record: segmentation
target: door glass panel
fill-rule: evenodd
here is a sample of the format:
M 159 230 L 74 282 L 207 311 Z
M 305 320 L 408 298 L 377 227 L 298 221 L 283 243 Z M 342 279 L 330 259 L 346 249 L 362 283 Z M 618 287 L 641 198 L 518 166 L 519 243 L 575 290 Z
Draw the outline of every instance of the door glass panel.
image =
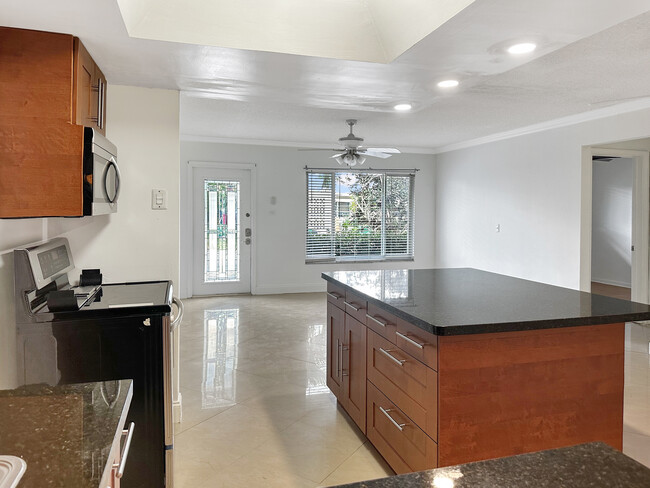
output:
M 208 283 L 232 281 L 238 281 L 240 277 L 239 267 L 240 257 L 239 239 L 240 225 L 239 209 L 240 205 L 240 183 L 236 181 L 224 181 L 204 180 L 205 204 L 204 208 L 205 226 L 205 243 L 204 282 Z

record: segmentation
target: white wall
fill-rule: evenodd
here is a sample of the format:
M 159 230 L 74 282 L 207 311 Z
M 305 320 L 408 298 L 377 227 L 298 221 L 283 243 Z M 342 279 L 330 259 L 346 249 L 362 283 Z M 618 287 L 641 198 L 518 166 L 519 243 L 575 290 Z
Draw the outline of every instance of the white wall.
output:
M 299 152 L 295 148 L 198 142 L 181 142 L 181 235 L 181 296 L 189 296 L 191 280 L 191 242 L 192 229 L 189 199 L 186 188 L 189 175 L 188 161 L 206 161 L 226 163 L 256 163 L 257 180 L 256 197 L 257 206 L 252 215 L 255 220 L 256 235 L 253 241 L 253 251 L 257 277 L 252 284 L 252 292 L 257 294 L 320 291 L 325 289 L 324 281 L 320 277 L 321 272 L 334 269 L 407 268 L 424 268 L 433 266 L 434 252 L 434 182 L 433 157 L 429 155 L 401 154 L 382 161 L 372 160 L 369 164 L 374 168 L 419 168 L 415 182 L 415 261 L 391 263 L 305 265 L 305 237 L 306 180 L 304 166 L 321 167 L 340 167 L 320 153 Z M 276 197 L 276 205 L 271 205 L 271 197 Z
M 637 111 L 550 129 L 436 155 L 436 265 L 440 267 L 468 266 L 577 289 L 580 285 L 581 207 L 581 147 L 647 137 L 650 133 L 650 108 Z M 497 224 L 501 225 L 501 233 L 494 232 Z
M 593 188 L 592 227 L 592 281 L 620 286 L 631 287 L 632 241 L 632 196 L 635 161 L 630 158 L 622 158 L 609 161 L 593 161 Z
M 92 267 L 101 267 L 105 282 L 165 279 L 179 280 L 179 176 L 178 171 L 179 149 L 179 92 L 110 85 L 107 96 L 107 137 L 118 147 L 118 158 L 123 180 L 118 213 L 111 215 L 79 218 L 65 218 L 0 220 L 0 308 L 3 312 L 0 318 L 0 389 L 15 387 L 15 328 L 13 298 L 13 264 L 12 249 L 28 243 L 60 236 L 69 238 L 77 269 Z M 151 188 L 162 188 L 168 191 L 168 211 L 151 211 Z M 70 277 L 78 276 L 78 271 L 74 271 Z

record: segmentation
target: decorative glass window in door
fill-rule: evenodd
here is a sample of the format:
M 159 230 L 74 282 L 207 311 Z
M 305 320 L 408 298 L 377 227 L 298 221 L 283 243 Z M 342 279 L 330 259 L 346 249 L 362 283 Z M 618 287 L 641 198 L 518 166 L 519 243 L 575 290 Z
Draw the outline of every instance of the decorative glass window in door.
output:
M 240 226 L 240 183 L 236 181 L 214 181 L 206 180 L 204 184 L 205 194 L 205 251 L 204 282 L 239 281 Z

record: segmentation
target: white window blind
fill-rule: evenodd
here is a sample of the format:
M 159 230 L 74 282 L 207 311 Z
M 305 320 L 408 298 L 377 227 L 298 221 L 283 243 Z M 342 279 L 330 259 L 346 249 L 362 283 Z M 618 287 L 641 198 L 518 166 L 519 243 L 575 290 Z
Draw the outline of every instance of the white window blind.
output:
M 376 260 L 393 259 L 408 260 L 413 258 L 414 183 L 415 171 L 364 170 L 344 171 L 307 169 L 307 180 L 306 262 L 318 262 L 356 260 Z

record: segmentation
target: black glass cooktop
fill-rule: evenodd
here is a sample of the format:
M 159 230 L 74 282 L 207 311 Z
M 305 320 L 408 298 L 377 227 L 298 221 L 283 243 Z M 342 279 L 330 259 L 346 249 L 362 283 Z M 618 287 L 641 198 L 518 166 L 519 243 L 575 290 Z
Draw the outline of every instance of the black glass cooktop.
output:
M 167 313 L 171 311 L 172 281 L 156 281 L 154 282 L 140 282 L 113 284 L 103 284 L 93 299 L 78 311 L 54 313 L 56 318 L 64 317 L 96 315 L 109 316 L 125 315 L 131 313 L 147 313 L 158 312 Z M 39 313 L 48 313 L 47 305 Z

